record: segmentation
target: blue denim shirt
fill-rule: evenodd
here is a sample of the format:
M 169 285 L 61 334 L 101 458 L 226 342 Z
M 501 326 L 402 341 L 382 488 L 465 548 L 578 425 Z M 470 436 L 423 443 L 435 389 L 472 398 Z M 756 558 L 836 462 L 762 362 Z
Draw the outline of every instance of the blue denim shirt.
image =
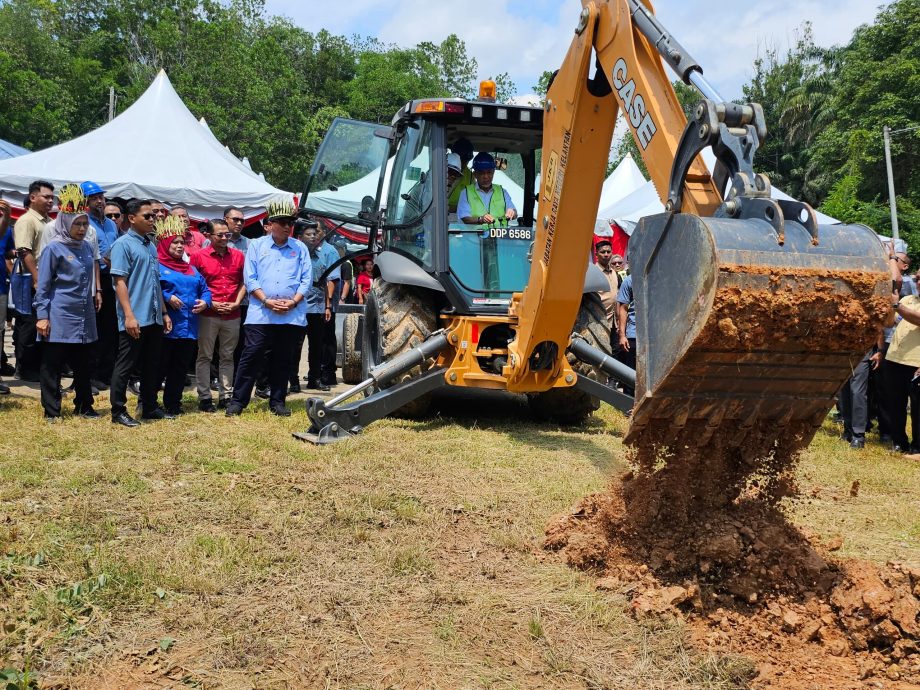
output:
M 38 286 L 35 294 L 34 303 L 36 319 L 48 319 L 50 323 L 50 335 L 46 338 L 38 337 L 39 341 L 66 343 L 90 343 L 97 340 L 95 301 L 95 288 L 94 253 L 89 243 L 83 241 L 77 249 L 62 242 L 54 241 L 45 246 L 40 257 L 38 271 Z
M 636 327 L 635 306 L 632 285 L 632 275 L 628 275 L 624 278 L 615 300 L 619 303 L 628 305 L 627 320 L 625 327 L 625 334 L 628 339 L 636 339 Z
M 313 278 L 318 280 L 327 269 L 340 258 L 337 252 L 328 242 L 324 241 L 317 246 L 315 251 L 310 251 Z M 326 285 L 316 286 L 311 283 L 311 289 L 307 296 L 307 314 L 324 314 L 326 305 Z M 330 273 L 325 282 L 330 281 L 334 282 L 340 280 L 340 271 L 338 267 Z
M 192 267 L 193 274 L 181 274 L 160 264 L 160 281 L 167 312 L 172 322 L 172 330 L 163 337 L 178 339 L 198 339 L 198 323 L 199 315 L 192 312 L 196 300 L 204 300 L 210 307 L 212 303 L 212 296 L 204 278 L 196 268 Z M 172 296 L 176 296 L 183 302 L 183 306 L 177 310 L 168 303 Z
M 155 243 L 139 235 L 132 229 L 127 232 L 115 241 L 110 251 L 111 263 L 111 275 L 116 276 L 125 276 L 126 280 L 131 308 L 140 327 L 155 324 L 163 325 L 162 298 L 159 277 L 159 266 Z M 120 303 L 117 299 L 116 304 L 119 331 L 126 331 L 125 316 Z
M 247 291 L 251 294 L 258 289 L 262 290 L 265 298 L 272 299 L 292 299 L 296 293 L 306 297 L 312 284 L 312 270 L 309 252 L 302 242 L 290 238 L 281 246 L 276 245 L 270 234 L 250 241 L 244 266 L 244 280 Z M 281 314 L 273 312 L 259 300 L 252 298 L 244 323 L 256 325 L 306 325 L 306 299 L 303 300 L 287 313 Z
M 112 246 L 119 236 L 117 227 L 112 219 L 104 218 L 100 221 L 91 214 L 88 215 L 91 224 L 95 227 L 98 244 L 100 257 L 107 258 L 109 257 Z M 100 261 L 100 270 L 105 274 L 109 272 L 109 267 L 104 261 Z

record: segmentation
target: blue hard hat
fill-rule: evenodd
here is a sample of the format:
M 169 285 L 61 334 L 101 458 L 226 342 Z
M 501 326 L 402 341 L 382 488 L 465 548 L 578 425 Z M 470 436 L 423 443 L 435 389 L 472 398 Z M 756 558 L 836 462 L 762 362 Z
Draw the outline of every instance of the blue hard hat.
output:
M 84 181 L 80 186 L 81 191 L 85 197 L 89 197 L 98 194 L 105 194 L 105 191 L 96 183 L 92 181 Z
M 473 160 L 472 167 L 473 171 L 477 171 L 494 170 L 496 167 L 495 159 L 489 153 L 483 152 L 479 152 Z

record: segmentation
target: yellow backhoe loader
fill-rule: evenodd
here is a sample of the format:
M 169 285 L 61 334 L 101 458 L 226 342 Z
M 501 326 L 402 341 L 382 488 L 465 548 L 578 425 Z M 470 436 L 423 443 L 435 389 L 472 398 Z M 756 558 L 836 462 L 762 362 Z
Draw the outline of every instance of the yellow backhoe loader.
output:
M 754 171 L 754 154 L 767 133 L 760 105 L 724 102 L 705 79 L 701 68 L 639 0 L 584 0 L 572 43 L 541 108 L 496 103 L 484 93 L 479 100 L 425 99 L 408 102 L 387 126 L 337 119 L 322 144 L 301 201 L 300 214 L 369 229 L 368 251 L 377 252 L 374 285 L 349 350 L 361 349 L 363 381 L 332 400 L 309 399 L 310 431 L 296 436 L 321 444 L 347 438 L 386 414 L 421 414 L 434 391 L 452 386 L 526 393 L 538 415 L 562 422 L 580 420 L 604 400 L 631 413 L 628 443 L 706 443 L 715 435 L 739 445 L 753 433 L 762 444 L 791 433 L 807 445 L 890 310 L 887 252 L 872 231 L 857 225 L 818 226 L 815 212 L 805 203 L 772 199 L 770 180 Z M 608 289 L 605 279 L 589 261 L 595 217 L 617 115 L 623 113 L 667 211 L 641 220 L 628 245 L 637 319 L 637 372 L 612 359 L 609 331 L 596 291 Z M 451 215 L 446 156 L 462 139 L 499 160 L 494 181 L 508 191 L 519 214 L 513 223 L 468 225 Z M 703 95 L 688 122 L 671 85 L 664 63 Z M 711 174 L 698 154 L 710 146 L 718 162 Z M 635 400 L 617 391 L 607 378 L 635 387 Z

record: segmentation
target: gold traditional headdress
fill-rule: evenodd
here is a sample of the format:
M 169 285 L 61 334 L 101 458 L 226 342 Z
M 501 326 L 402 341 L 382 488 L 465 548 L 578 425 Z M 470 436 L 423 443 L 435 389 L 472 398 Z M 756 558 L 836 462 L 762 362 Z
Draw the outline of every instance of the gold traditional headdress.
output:
M 295 208 L 291 200 L 280 198 L 269 202 L 266 207 L 266 219 L 269 221 L 279 217 L 294 218 L 296 214 Z
M 158 219 L 155 223 L 155 231 L 158 239 L 169 236 L 183 236 L 186 232 L 186 227 L 184 221 L 178 216 L 168 216 Z
M 59 211 L 66 214 L 80 214 L 86 212 L 86 198 L 79 185 L 73 183 L 64 186 L 59 193 Z

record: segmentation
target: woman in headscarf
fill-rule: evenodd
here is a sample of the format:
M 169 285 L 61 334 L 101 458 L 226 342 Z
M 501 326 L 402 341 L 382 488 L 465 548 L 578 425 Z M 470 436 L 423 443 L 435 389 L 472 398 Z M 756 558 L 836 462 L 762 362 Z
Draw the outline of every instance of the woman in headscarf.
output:
M 53 224 L 50 239 L 41 254 L 38 273 L 38 283 L 34 299 L 38 340 L 44 342 L 40 368 L 41 402 L 46 420 L 53 421 L 61 418 L 61 371 L 68 362 L 73 372 L 73 385 L 75 392 L 75 415 L 93 419 L 100 417 L 93 407 L 93 398 L 90 377 L 91 345 L 97 338 L 95 312 L 101 307 L 101 292 L 97 284 L 93 249 L 84 240 L 89 227 L 89 218 L 84 210 L 82 194 L 76 184 L 60 190 L 60 210 Z
M 164 336 L 161 361 L 161 377 L 165 379 L 163 398 L 163 406 L 168 417 L 182 414 L 181 401 L 187 371 L 197 343 L 198 331 L 198 314 L 210 307 L 212 299 L 211 294 L 203 277 L 196 269 L 183 260 L 185 227 L 177 217 L 173 216 L 158 222 L 158 244 L 157 249 L 160 266 L 160 279 L 163 296 L 172 324 L 172 330 Z

